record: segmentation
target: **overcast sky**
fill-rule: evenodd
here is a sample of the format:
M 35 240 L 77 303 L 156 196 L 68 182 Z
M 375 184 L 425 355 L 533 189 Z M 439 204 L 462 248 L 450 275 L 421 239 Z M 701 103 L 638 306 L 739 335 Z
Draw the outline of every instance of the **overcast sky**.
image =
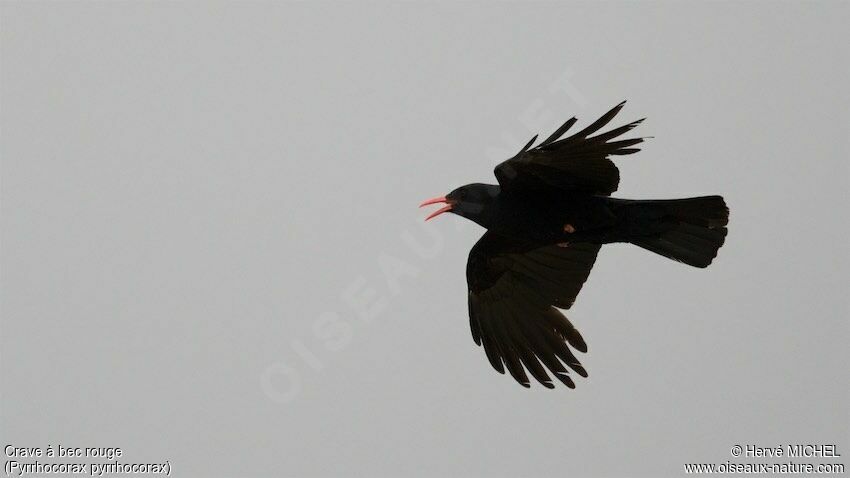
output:
M 254 3 L 4 2 L 0 8 L 0 120 L 2 164 L 2 315 L 0 327 L 0 442 L 20 446 L 118 446 L 126 463 L 171 461 L 174 476 L 677 476 L 687 462 L 727 462 L 734 444 L 834 443 L 850 457 L 848 434 L 848 133 L 848 3 L 836 2 L 337 4 Z M 584 125 L 626 98 L 618 124 L 648 116 L 636 132 L 654 137 L 639 154 L 617 160 L 622 176 L 619 198 L 669 198 L 722 193 L 731 209 L 729 236 L 713 266 L 700 271 L 630 246 L 606 246 L 569 316 L 590 346 L 580 359 L 591 374 L 573 389 L 524 388 L 493 371 L 468 331 L 465 273 L 467 252 L 483 230 L 448 214 L 423 226 L 418 202 L 470 182 L 494 182 L 492 168 L 537 133 L 546 135 L 574 114 Z

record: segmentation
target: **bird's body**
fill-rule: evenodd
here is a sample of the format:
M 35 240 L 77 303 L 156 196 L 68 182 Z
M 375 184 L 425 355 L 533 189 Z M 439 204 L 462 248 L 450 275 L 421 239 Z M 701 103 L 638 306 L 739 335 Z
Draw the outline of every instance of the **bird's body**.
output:
M 474 221 L 488 230 L 471 250 L 467 266 L 470 325 L 475 343 L 482 345 L 494 369 L 503 373 L 506 368 L 521 385 L 528 386 L 527 371 L 546 387 L 553 387 L 547 370 L 568 387 L 575 386 L 565 366 L 586 377 L 586 373 L 569 348 L 587 351 L 583 338 L 558 309 L 569 309 L 586 279 L 602 244 L 627 242 L 694 267 L 708 267 L 725 239 L 728 210 L 720 195 L 671 200 L 630 200 L 609 197 L 618 187 L 619 172 L 607 156 L 632 154 L 643 138 L 611 141 L 639 124 L 642 120 L 590 137 L 609 122 L 623 106 L 623 102 L 589 126 L 568 138 L 559 139 L 577 120 L 571 119 L 531 150 L 536 136 L 515 156 L 494 169 L 499 185 L 470 184 L 422 204 L 443 203 L 448 204 L 427 219 L 448 211 Z
M 490 231 L 500 235 L 542 246 L 570 242 L 586 242 L 600 244 L 619 242 L 628 242 L 630 238 L 652 232 L 654 223 L 640 206 L 641 201 L 618 199 L 578 192 L 560 191 L 553 188 L 534 191 L 530 193 L 520 194 L 499 191 L 491 207 L 491 214 L 479 224 Z
M 487 210 L 488 214 L 481 219 L 480 225 L 493 232 L 501 235 L 542 245 L 563 242 L 571 237 L 563 230 L 566 224 L 583 227 L 577 227 L 588 240 L 592 237 L 589 233 L 593 229 L 592 238 L 601 241 L 600 228 L 610 229 L 615 219 L 611 214 L 611 210 L 607 203 L 608 198 L 547 188 L 521 194 L 509 191 L 502 192 L 498 185 L 489 185 L 496 194 Z

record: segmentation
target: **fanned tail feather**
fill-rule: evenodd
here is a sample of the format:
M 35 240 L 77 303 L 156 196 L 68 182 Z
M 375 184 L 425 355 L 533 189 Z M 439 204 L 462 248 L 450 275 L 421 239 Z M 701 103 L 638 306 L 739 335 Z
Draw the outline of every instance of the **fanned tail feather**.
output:
M 718 196 L 701 197 L 673 200 L 635 201 L 642 210 L 652 212 L 660 215 L 659 219 L 663 227 L 660 233 L 638 236 L 631 239 L 632 243 L 662 256 L 696 267 L 703 268 L 707 267 L 717 255 L 718 250 L 724 243 L 727 231 L 729 211 L 722 197 Z

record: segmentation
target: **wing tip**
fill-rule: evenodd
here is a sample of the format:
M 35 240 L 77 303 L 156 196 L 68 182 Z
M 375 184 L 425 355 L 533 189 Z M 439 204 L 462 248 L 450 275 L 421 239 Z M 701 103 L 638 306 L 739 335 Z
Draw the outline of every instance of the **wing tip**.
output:
M 565 373 L 556 373 L 557 378 L 567 387 L 571 389 L 575 389 L 577 387 L 576 386 L 574 382 L 570 377 L 568 372 L 563 372 Z
M 578 351 L 582 353 L 588 353 L 588 347 L 582 336 L 578 335 L 578 336 L 574 338 L 570 341 L 570 345 Z

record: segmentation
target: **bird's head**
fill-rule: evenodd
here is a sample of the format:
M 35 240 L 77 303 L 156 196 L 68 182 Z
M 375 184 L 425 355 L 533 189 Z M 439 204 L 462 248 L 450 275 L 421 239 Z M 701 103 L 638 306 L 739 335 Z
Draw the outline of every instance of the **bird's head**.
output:
M 424 201 L 420 207 L 432 204 L 444 203 L 444 206 L 426 217 L 426 221 L 445 212 L 450 212 L 471 220 L 483 226 L 489 210 L 500 190 L 499 186 L 478 183 L 463 185 L 446 195 Z

